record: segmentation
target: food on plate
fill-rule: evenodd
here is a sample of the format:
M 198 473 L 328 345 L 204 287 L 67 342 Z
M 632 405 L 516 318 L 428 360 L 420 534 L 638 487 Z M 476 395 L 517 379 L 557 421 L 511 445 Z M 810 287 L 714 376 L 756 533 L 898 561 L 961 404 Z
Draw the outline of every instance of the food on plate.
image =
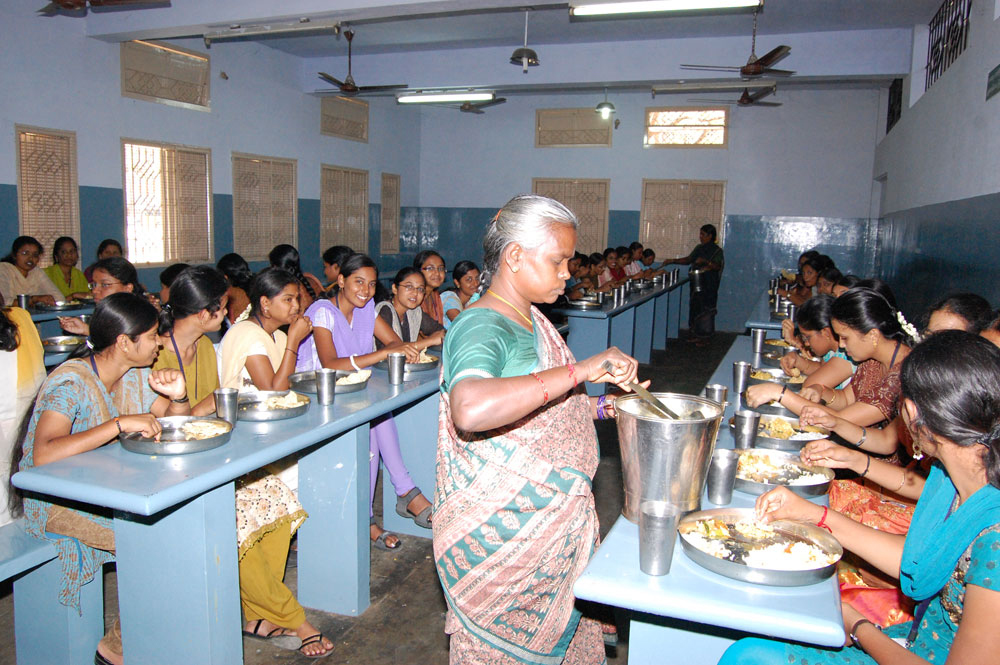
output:
M 185 440 L 202 440 L 222 435 L 230 431 L 231 427 L 228 423 L 208 420 L 189 421 L 181 426 L 180 430 L 185 436 Z
M 84 339 L 80 337 L 65 337 L 57 339 L 43 339 L 42 342 L 43 346 L 52 346 L 59 345 L 57 346 L 72 345 L 79 345 L 84 343 Z
M 280 409 L 288 409 L 295 408 L 301 405 L 304 401 L 295 391 L 289 391 L 285 396 L 276 396 L 268 397 L 263 403 L 263 408 L 267 410 Z
M 426 349 L 420 350 L 420 353 L 417 362 L 417 364 L 429 363 L 437 361 L 439 357 L 431 355 L 427 353 Z
M 769 420 L 761 420 L 758 433 L 769 438 L 787 440 L 812 440 L 822 438 L 827 434 L 819 428 L 812 426 L 805 426 L 797 429 L 788 421 L 780 417 L 776 417 Z
M 778 485 L 813 485 L 827 482 L 829 478 L 812 467 L 789 461 L 777 461 L 771 456 L 750 450 L 741 453 L 737 470 L 737 478 L 758 483 Z
M 774 373 L 759 369 L 754 371 L 750 374 L 750 378 L 755 380 L 775 382 L 784 382 L 790 384 L 803 384 L 806 378 L 804 375 L 780 376 Z
M 767 339 L 764 344 L 780 347 L 791 348 L 792 345 L 782 339 Z
M 362 383 L 368 380 L 371 374 L 371 370 L 364 369 L 341 377 L 336 380 L 336 385 L 350 385 Z
M 824 567 L 835 563 L 839 557 L 797 537 L 793 537 L 769 525 L 746 520 L 734 522 L 714 518 L 696 521 L 691 529 L 682 532 L 682 537 L 699 550 L 717 558 L 744 564 L 751 567 L 775 570 L 810 570 Z

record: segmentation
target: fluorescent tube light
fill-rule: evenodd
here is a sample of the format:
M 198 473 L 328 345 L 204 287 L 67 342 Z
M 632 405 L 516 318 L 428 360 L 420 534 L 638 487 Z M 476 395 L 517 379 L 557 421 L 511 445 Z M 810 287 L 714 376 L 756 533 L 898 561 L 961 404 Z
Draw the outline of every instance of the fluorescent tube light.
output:
M 760 6 L 760 0 L 645 0 L 626 2 L 610 2 L 587 4 L 570 4 L 570 14 L 577 17 L 631 14 L 650 14 L 664 12 L 694 12 L 733 9 L 752 9 Z
M 493 92 L 479 92 L 472 91 L 468 92 L 415 93 L 403 94 L 397 96 L 397 102 L 402 104 L 411 103 L 451 103 L 492 101 L 495 96 Z

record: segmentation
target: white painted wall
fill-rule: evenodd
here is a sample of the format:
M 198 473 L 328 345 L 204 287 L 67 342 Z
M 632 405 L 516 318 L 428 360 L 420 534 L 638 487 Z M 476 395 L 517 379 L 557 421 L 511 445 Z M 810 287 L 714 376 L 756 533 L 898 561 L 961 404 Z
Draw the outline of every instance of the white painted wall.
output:
M 983 195 L 1000 191 L 1000 95 L 985 101 L 986 84 L 989 71 L 1000 64 L 1000 21 L 995 20 L 992 2 L 973 2 L 969 47 L 912 107 L 904 107 L 900 120 L 876 148 L 874 176 L 887 175 L 883 214 L 939 203 Z M 911 78 L 910 85 L 923 87 L 923 62 Z
M 730 147 L 723 149 L 673 149 L 641 147 L 646 107 L 688 104 L 689 96 L 658 96 L 654 101 L 649 94 L 611 94 L 621 125 L 613 134 L 613 148 L 534 148 L 535 108 L 592 107 L 603 98 L 599 95 L 564 95 L 545 97 L 511 96 L 505 104 L 488 109 L 485 115 L 460 113 L 454 110 L 431 108 L 411 111 L 421 114 L 421 206 L 498 207 L 516 193 L 530 191 L 532 177 L 611 178 L 611 209 L 640 210 L 642 178 L 727 180 L 726 214 L 862 217 L 869 216 L 872 162 L 880 107 L 878 90 L 780 90 L 773 99 L 784 104 L 776 108 L 735 108 L 731 113 Z
M 420 174 L 415 156 L 420 152 L 419 120 L 400 111 L 392 100 L 371 99 L 370 144 L 322 136 L 319 132 L 319 99 L 304 93 L 299 83 L 300 59 L 254 43 L 216 44 L 207 52 L 200 40 L 178 40 L 177 44 L 211 56 L 211 112 L 201 112 L 122 97 L 120 91 L 119 45 L 84 37 L 85 21 L 69 18 L 44 19 L 33 14 L 39 4 L 33 0 L 7 0 L 0 4 L 0 19 L 4 40 L 4 61 L 0 71 L 0 135 L 6 137 L 0 161 L 0 183 L 15 184 L 14 124 L 26 124 L 77 132 L 79 181 L 81 185 L 121 188 L 121 137 L 156 140 L 212 148 L 213 191 L 231 194 L 231 151 L 298 158 L 299 198 L 319 198 L 320 163 L 326 163 L 370 170 L 370 200 L 378 202 L 382 170 L 402 175 L 402 205 L 417 205 Z M 220 79 L 219 71 L 226 71 L 229 80 Z

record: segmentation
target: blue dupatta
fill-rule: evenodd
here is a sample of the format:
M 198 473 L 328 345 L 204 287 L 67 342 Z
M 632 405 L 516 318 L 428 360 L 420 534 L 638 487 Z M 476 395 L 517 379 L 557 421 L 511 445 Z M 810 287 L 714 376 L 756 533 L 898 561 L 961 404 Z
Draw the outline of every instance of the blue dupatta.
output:
M 901 588 L 906 595 L 918 601 L 932 597 L 946 585 L 963 553 L 982 531 L 1000 522 L 1000 489 L 987 484 L 949 514 L 957 493 L 955 486 L 938 462 L 932 468 L 923 491 L 917 504 L 911 525 L 905 541 L 900 569 Z

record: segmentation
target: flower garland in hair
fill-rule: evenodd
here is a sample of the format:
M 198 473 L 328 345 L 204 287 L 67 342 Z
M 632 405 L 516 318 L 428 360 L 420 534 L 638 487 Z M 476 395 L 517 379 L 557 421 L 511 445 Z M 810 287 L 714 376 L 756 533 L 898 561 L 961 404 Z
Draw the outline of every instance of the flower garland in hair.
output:
M 915 326 L 908 322 L 901 311 L 897 310 L 896 313 L 896 318 L 904 333 L 914 341 L 914 343 L 918 343 L 921 341 L 921 337 Z
M 237 318 L 234 323 L 238 323 L 248 319 L 253 305 L 248 305 L 245 309 Z

